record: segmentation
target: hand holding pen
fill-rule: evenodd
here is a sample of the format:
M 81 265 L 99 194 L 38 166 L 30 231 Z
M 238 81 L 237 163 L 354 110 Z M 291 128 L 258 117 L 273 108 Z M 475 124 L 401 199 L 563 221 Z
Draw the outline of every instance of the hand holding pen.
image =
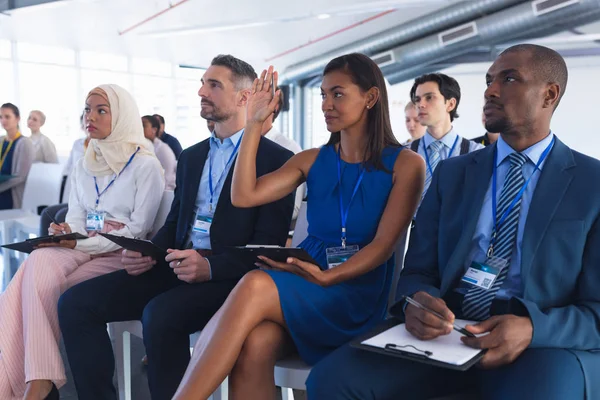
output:
M 58 223 L 53 216 L 49 215 L 48 216 L 52 222 L 49 227 L 48 232 L 51 235 L 64 234 L 71 233 L 71 230 L 68 224 L 64 223 Z
M 422 340 L 430 340 L 450 333 L 453 329 L 467 336 L 472 337 L 474 335 L 463 328 L 459 327 L 454 324 L 455 317 L 442 299 L 436 298 L 424 292 L 418 292 L 412 298 L 405 295 L 404 299 L 410 304 L 405 308 L 405 317 L 406 329 L 414 336 Z

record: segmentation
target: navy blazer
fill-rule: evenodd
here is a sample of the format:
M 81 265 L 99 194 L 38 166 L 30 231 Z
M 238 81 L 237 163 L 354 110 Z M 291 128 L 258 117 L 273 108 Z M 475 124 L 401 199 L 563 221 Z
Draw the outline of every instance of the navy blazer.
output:
M 557 139 L 543 169 L 534 193 L 526 221 L 522 246 L 521 273 L 523 297 L 510 300 L 510 312 L 530 316 L 533 326 L 532 348 L 562 348 L 571 350 L 580 360 L 586 379 L 586 394 L 588 399 L 600 399 L 600 288 L 600 171 L 600 161 L 574 151 Z M 485 196 L 492 174 L 495 144 L 479 151 L 441 162 L 434 173 L 431 185 L 422 204 L 412 231 L 404 268 L 398 284 L 397 297 L 423 291 L 437 297 L 444 297 L 451 293 L 461 279 Z M 391 312 L 401 315 L 401 302 L 397 302 Z
M 235 208 L 231 202 L 231 185 L 235 161 L 226 178 L 215 212 L 210 234 L 211 246 L 213 254 L 207 258 L 210 262 L 212 273 L 212 280 L 240 279 L 245 273 L 256 267 L 252 265 L 248 265 L 225 251 L 231 246 L 244 246 L 248 244 L 285 245 L 288 236 L 294 205 L 294 193 L 272 203 L 252 208 Z M 195 217 L 194 210 L 201 177 L 210 148 L 209 138 L 183 151 L 178 162 L 173 203 L 164 225 L 151 241 L 163 248 L 184 249 Z M 279 169 L 287 160 L 293 156 L 292 152 L 267 139 L 262 137 L 258 147 L 256 167 L 258 177 Z

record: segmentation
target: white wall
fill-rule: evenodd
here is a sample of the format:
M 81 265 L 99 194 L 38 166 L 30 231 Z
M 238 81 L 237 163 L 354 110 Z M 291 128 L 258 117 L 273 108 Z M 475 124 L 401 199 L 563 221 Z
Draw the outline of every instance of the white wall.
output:
M 600 57 L 583 57 L 566 60 L 569 70 L 569 80 L 565 94 L 553 118 L 551 128 L 558 135 L 560 139 L 573 149 L 596 158 L 600 158 L 600 81 L 598 77 L 600 73 Z M 453 123 L 456 129 L 463 137 L 472 138 L 481 135 L 484 131 L 481 122 L 481 114 L 483 103 L 483 95 L 485 88 L 485 74 L 491 63 L 486 63 L 455 66 L 442 72 L 452 76 L 458 81 L 461 87 L 462 96 L 458 111 L 460 117 Z M 404 125 L 404 106 L 408 100 L 412 81 L 389 86 L 392 126 L 398 140 L 403 141 L 409 138 Z

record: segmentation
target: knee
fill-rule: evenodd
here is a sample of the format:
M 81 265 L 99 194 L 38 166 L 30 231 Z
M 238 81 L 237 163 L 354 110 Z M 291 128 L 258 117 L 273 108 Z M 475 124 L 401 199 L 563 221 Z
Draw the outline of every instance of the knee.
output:
M 164 303 L 160 301 L 160 298 L 155 298 L 147 304 L 143 311 L 141 320 L 143 328 L 143 333 L 144 341 L 148 343 L 147 346 L 161 338 L 165 338 L 170 330 L 176 329 L 176 325 L 171 317 L 173 310 L 169 310 Z
M 244 293 L 253 297 L 258 294 L 262 294 L 269 293 L 274 289 L 276 289 L 274 282 L 268 274 L 262 271 L 258 270 L 254 270 L 249 272 L 242 278 L 237 286 L 235 291 Z
M 85 292 L 82 293 L 78 286 L 75 286 L 63 293 L 58 302 L 58 314 L 59 322 L 62 332 L 66 331 L 70 327 L 79 325 L 85 317 L 84 306 L 84 300 L 86 297 Z

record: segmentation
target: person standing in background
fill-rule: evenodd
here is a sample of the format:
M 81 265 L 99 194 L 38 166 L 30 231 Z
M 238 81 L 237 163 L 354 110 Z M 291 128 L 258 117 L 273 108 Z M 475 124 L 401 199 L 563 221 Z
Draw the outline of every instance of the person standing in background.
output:
M 487 132 L 483 135 L 479 137 L 472 139 L 471 140 L 476 143 L 480 144 L 486 147 L 494 143 L 499 139 L 497 138 L 501 135 L 498 133 L 492 133 L 485 131 Z M 486 125 L 486 120 L 485 113 L 482 113 L 482 123 L 485 128 Z
M 22 136 L 19 129 L 20 113 L 18 107 L 11 103 L 5 103 L 0 108 L 0 118 L 2 126 L 6 131 L 6 135 L 0 138 L 0 176 L 10 176 L 12 177 L 0 183 L 0 209 L 16 209 L 21 208 L 26 180 L 34 158 L 34 147 L 32 141 L 28 138 Z
M 407 146 L 414 141 L 424 136 L 426 131 L 426 127 L 420 123 L 418 116 L 418 110 L 416 105 L 410 100 L 405 107 L 405 125 L 408 132 L 411 138 L 402 144 L 405 146 Z
M 58 158 L 56 148 L 52 141 L 45 135 L 41 133 L 40 129 L 45 124 L 46 118 L 45 114 L 41 111 L 37 110 L 32 110 L 27 121 L 27 125 L 31 132 L 30 138 L 33 143 L 35 152 L 34 159 L 34 163 L 58 163 Z
M 63 180 L 61 190 L 60 203 L 62 203 L 64 198 L 69 196 L 64 196 L 65 192 L 65 188 L 67 180 L 78 161 L 84 156 L 86 150 L 90 140 L 90 137 L 85 128 L 84 119 L 84 113 L 82 113 L 80 117 L 80 128 L 82 132 L 86 135 L 84 138 L 77 139 L 73 144 L 68 160 L 63 170 Z
M 160 129 L 160 124 L 158 119 L 150 115 L 146 115 L 142 117 L 143 130 L 145 138 L 152 142 L 156 156 L 160 162 L 164 170 L 165 186 L 165 190 L 174 190 L 175 186 L 177 161 L 173 152 L 169 146 L 158 138 L 158 132 Z
M 158 114 L 154 114 L 153 117 L 157 118 L 160 124 L 160 129 L 158 133 L 158 137 L 164 142 L 169 145 L 175 156 L 177 160 L 178 160 L 181 153 L 183 149 L 179 141 L 173 136 L 165 132 L 165 121 L 164 117 Z

